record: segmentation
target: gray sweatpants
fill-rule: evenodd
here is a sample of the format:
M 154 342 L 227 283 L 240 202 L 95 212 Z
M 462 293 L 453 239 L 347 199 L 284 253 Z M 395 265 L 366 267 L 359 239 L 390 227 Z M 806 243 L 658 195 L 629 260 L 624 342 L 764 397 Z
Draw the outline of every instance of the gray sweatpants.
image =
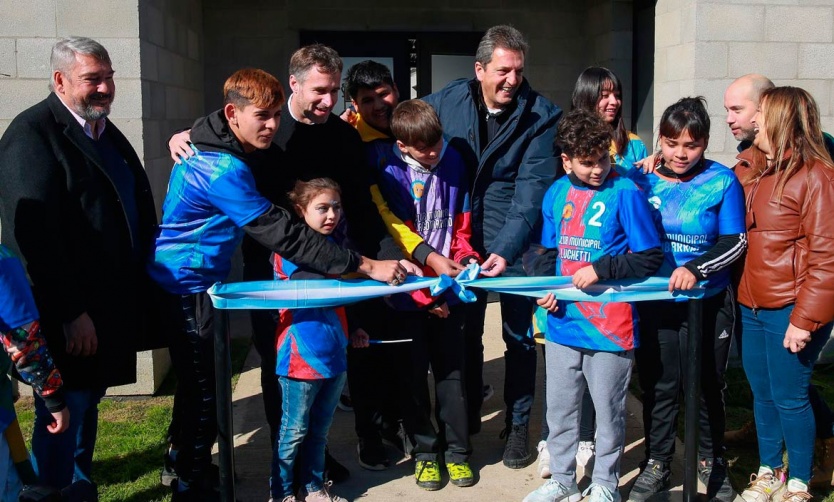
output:
M 594 468 L 591 481 L 614 491 L 618 488 L 620 463 L 625 437 L 625 401 L 632 368 L 633 351 L 607 352 L 570 347 L 546 341 L 546 378 L 547 420 L 550 431 L 547 441 L 552 478 L 569 487 L 575 480 L 576 460 L 579 438 L 580 405 L 586 382 L 597 413 L 597 425 Z

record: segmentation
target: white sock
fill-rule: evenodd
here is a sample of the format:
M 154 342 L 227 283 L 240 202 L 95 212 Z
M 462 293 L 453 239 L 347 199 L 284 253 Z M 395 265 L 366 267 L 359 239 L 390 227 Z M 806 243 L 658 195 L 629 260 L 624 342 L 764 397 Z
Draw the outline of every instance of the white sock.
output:
M 787 485 L 787 491 L 792 493 L 803 492 L 808 492 L 808 485 L 799 480 L 795 478 L 789 478 Z
M 764 465 L 760 465 L 757 475 L 757 477 L 760 477 L 766 474 L 774 475 L 774 471 L 769 467 Z

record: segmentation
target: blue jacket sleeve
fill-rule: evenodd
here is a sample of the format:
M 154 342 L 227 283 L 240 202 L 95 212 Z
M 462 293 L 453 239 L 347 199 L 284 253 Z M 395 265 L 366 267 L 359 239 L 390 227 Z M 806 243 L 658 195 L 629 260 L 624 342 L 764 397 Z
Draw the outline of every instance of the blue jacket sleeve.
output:
M 515 262 L 529 245 L 531 237 L 541 218 L 541 202 L 545 193 L 554 180 L 559 163 L 557 159 L 560 153 L 555 144 L 556 125 L 561 117 L 561 109 L 548 120 L 543 123 L 526 150 L 520 163 L 511 205 L 502 228 L 495 240 L 491 244 L 486 252 L 496 254 L 504 258 L 510 263 Z

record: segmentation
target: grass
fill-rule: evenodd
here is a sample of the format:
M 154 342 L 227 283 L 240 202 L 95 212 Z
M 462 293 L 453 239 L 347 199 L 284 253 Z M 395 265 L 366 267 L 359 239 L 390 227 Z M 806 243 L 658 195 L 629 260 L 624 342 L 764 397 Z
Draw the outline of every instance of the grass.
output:
M 726 379 L 728 387 L 726 407 L 727 415 L 727 430 L 739 429 L 744 423 L 753 419 L 752 404 L 752 393 L 742 368 L 729 368 Z M 749 480 L 749 476 L 758 469 L 759 458 L 757 445 L 731 445 L 726 452 L 731 480 L 737 491 L 743 490 Z M 811 381 L 816 385 L 826 403 L 834 403 L 834 365 L 819 365 L 815 370 Z M 813 499 L 827 502 L 834 502 L 834 494 L 831 489 L 822 491 L 812 490 Z M 784 463 L 788 464 L 789 460 L 786 456 Z
M 98 437 L 93 462 L 93 476 L 97 483 L 101 502 L 113 501 L 133 502 L 170 501 L 170 489 L 161 485 L 159 481 L 159 474 L 162 464 L 162 457 L 166 447 L 165 438 L 173 404 L 173 392 L 177 381 L 171 372 L 157 396 L 144 398 L 105 398 L 99 406 L 99 422 Z M 236 382 L 251 344 L 249 338 L 233 338 L 232 345 L 233 386 Z M 34 414 L 32 398 L 21 398 L 16 405 L 19 421 L 25 438 L 30 438 Z
M 742 368 L 738 367 L 728 368 L 725 378 L 727 385 L 726 410 L 727 430 L 733 430 L 738 429 L 747 422 L 753 420 L 753 413 L 752 406 L 753 398 L 751 389 Z M 755 443 L 748 445 L 729 445 L 725 455 L 729 469 L 730 480 L 737 492 L 741 493 L 748 484 L 750 474 L 757 471 L 759 464 L 758 448 Z M 812 381 L 819 389 L 825 402 L 834 405 L 834 365 L 820 365 L 815 368 Z M 820 491 L 811 491 L 815 501 L 834 502 L 834 494 L 832 490 Z M 683 412 L 683 404 L 681 409 L 678 426 L 678 435 L 681 441 L 684 441 Z M 637 383 L 637 378 L 632 378 L 631 390 L 636 396 L 640 397 L 641 392 Z

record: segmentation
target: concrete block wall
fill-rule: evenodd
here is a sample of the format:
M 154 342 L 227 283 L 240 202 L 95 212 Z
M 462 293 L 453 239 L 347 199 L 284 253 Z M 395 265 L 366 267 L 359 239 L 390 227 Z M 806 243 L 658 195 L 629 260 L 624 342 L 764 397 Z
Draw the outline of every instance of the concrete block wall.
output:
M 631 0 L 596 0 L 589 4 L 567 0 L 532 0 L 524 2 L 490 1 L 430 0 L 400 4 L 357 0 L 348 5 L 334 0 L 318 2 L 314 6 L 301 0 L 274 2 L 263 0 L 241 0 L 233 4 L 219 0 L 203 0 L 205 34 L 206 53 L 213 56 L 205 61 L 206 109 L 212 109 L 220 103 L 219 91 L 225 78 L 240 67 L 254 65 L 273 73 L 286 85 L 289 56 L 299 47 L 299 32 L 306 30 L 360 31 L 484 31 L 495 24 L 510 23 L 525 33 L 531 48 L 525 67 L 526 76 L 534 87 L 563 108 L 569 108 L 571 93 L 578 73 L 596 59 L 616 66 L 630 56 L 630 32 L 624 28 L 631 23 L 617 17 L 631 5 Z M 584 29 L 591 18 L 590 9 L 598 9 L 602 16 L 602 26 L 622 25 L 623 29 L 607 36 L 605 27 L 597 27 L 599 36 L 593 40 Z M 630 66 L 622 64 L 622 73 L 630 72 Z
M 579 61 L 581 67 L 574 76 L 574 80 L 584 68 L 590 66 L 604 66 L 613 71 L 619 78 L 623 86 L 623 101 L 624 119 L 627 125 L 632 123 L 630 100 L 634 95 L 632 87 L 633 79 L 633 2 L 629 0 L 593 0 L 588 3 L 588 9 L 585 13 L 584 26 L 584 32 L 588 35 L 592 50 L 590 54 L 579 54 L 585 58 Z M 570 101 L 565 105 L 569 109 Z
M 141 97 L 135 93 L 139 88 L 140 64 L 138 17 L 138 0 L 121 0 L 96 4 L 96 16 L 90 16 L 88 3 L 79 0 L 0 0 L 0 63 L 0 135 L 4 132 L 11 120 L 19 113 L 47 96 L 50 73 L 49 62 L 51 47 L 58 38 L 72 35 L 87 36 L 95 39 L 108 48 L 116 74 L 117 95 L 111 117 L 132 143 L 142 158 L 142 120 Z
M 834 74 L 834 3 L 828 0 L 657 0 L 657 13 L 655 81 L 655 126 L 664 108 L 682 96 L 698 94 L 707 97 L 712 123 L 711 139 L 708 154 L 714 159 L 729 165 L 734 164 L 737 144 L 726 126 L 723 99 L 724 90 L 735 78 L 748 73 L 760 73 L 769 77 L 777 85 L 790 85 L 804 88 L 814 96 L 821 110 L 823 127 L 826 131 L 834 131 L 834 111 L 832 107 Z
M 136 94 L 141 100 L 145 135 L 143 144 L 145 165 L 159 211 L 163 202 L 172 165 L 166 146 L 167 140 L 173 131 L 190 126 L 196 118 L 204 115 L 203 26 L 203 6 L 201 0 L 166 1 L 162 0 L 139 0 L 138 21 L 139 42 L 141 53 L 141 87 Z

